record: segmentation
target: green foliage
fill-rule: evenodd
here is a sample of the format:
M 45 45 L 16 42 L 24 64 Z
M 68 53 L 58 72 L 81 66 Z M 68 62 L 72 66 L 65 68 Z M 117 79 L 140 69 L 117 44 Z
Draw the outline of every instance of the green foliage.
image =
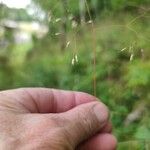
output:
M 150 62 L 148 61 L 144 62 L 140 60 L 139 60 L 137 61 L 136 61 L 132 64 L 129 66 L 128 75 L 126 78 L 129 79 L 128 82 L 128 86 L 131 87 L 139 87 L 143 86 L 146 87 L 150 87 L 150 72 L 149 70 L 150 66 Z M 143 72 L 142 74 L 140 73 Z
M 136 138 L 145 140 L 148 139 L 150 140 L 150 130 L 149 129 L 150 127 L 140 126 L 142 127 L 139 127 L 135 135 Z
M 142 142 L 137 141 L 139 142 L 135 141 L 131 141 L 127 142 L 124 142 L 119 144 L 118 149 L 119 150 L 145 150 L 145 144 L 146 143 Z
M 120 11 L 124 10 L 128 8 L 131 10 L 138 9 L 144 5 L 148 5 L 149 4 L 149 0 L 115 0 L 86 0 L 88 4 L 91 11 L 96 11 L 96 13 L 101 13 L 105 10 L 113 12 L 114 11 Z M 62 5 L 62 1 L 64 0 L 47 0 L 43 1 L 39 0 L 34 0 L 35 3 L 40 5 L 44 10 L 52 12 L 52 14 L 56 17 L 61 16 L 63 11 Z M 74 0 L 76 1 L 71 0 L 67 0 L 67 5 L 68 13 L 71 13 L 78 16 L 79 14 L 79 1 L 81 0 Z
M 132 9 L 132 7 L 137 9 L 138 8 L 142 7 L 144 5 L 149 4 L 149 1 L 147 0 L 141 0 L 143 1 L 139 0 L 109 0 L 111 1 L 112 9 L 115 10 L 119 10 L 128 9 L 126 8 Z

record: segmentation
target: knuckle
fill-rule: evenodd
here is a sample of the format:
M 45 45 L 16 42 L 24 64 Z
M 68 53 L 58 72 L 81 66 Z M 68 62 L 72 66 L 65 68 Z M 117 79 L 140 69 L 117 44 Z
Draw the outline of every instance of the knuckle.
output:
M 90 135 L 93 131 L 93 128 L 97 128 L 98 123 L 96 118 L 92 110 L 92 108 L 88 108 L 87 110 L 86 108 L 86 112 L 82 109 L 78 111 L 77 119 L 78 121 L 76 125 L 77 131 L 82 132 L 84 132 L 84 135 L 89 136 L 89 133 Z

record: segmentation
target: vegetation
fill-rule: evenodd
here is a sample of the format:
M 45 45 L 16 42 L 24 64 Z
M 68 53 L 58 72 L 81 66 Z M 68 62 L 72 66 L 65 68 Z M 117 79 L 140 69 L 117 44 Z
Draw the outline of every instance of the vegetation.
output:
M 79 0 L 74 1 L 70 0 L 66 1 L 51 0 L 40 1 L 42 0 L 34 0 L 34 3 L 45 12 L 45 18 L 43 21 L 49 28 L 49 32 L 45 37 L 40 40 L 33 35 L 33 43 L 17 45 L 11 41 L 10 34 L 8 34 L 10 38 L 4 38 L 10 43 L 5 47 L 0 46 L 0 89 L 16 88 L 24 86 L 57 88 L 82 91 L 94 94 L 93 87 L 93 82 L 94 74 L 96 77 L 96 96 L 100 98 L 103 102 L 109 106 L 114 127 L 114 133 L 118 138 L 120 143 L 118 149 L 121 150 L 148 150 L 150 146 L 150 74 L 150 21 L 149 17 L 150 4 L 149 0 L 91 0 L 87 0 L 87 5 L 82 5 L 86 3 L 79 3 Z M 35 15 L 32 19 L 24 19 L 29 21 L 34 20 L 41 22 Z M 0 32 L 0 42 L 4 39 Z M 93 65 L 93 59 L 96 59 L 96 66 Z M 0 15 L 0 19 L 4 18 L 5 16 Z M 22 20 L 24 15 L 23 14 L 20 20 Z M 79 4 L 84 6 L 79 7 Z

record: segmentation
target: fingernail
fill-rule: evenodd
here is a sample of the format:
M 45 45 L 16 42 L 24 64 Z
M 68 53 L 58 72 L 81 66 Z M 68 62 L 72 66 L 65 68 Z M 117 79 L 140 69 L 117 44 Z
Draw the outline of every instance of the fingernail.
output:
M 94 112 L 97 118 L 100 123 L 104 124 L 108 121 L 109 115 L 108 110 L 106 106 L 104 104 L 100 103 L 101 104 L 96 104 L 94 107 Z

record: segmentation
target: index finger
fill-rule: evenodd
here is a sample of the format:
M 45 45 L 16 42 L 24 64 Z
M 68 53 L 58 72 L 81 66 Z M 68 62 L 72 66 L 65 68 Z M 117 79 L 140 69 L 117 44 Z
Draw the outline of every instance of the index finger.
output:
M 59 113 L 67 111 L 79 105 L 97 100 L 97 98 L 91 95 L 84 93 L 80 92 L 68 91 L 52 89 L 44 88 L 20 88 L 22 89 L 11 90 L 0 92 L 0 93 L 14 102 L 21 104 L 22 106 L 30 112 L 35 113 Z

